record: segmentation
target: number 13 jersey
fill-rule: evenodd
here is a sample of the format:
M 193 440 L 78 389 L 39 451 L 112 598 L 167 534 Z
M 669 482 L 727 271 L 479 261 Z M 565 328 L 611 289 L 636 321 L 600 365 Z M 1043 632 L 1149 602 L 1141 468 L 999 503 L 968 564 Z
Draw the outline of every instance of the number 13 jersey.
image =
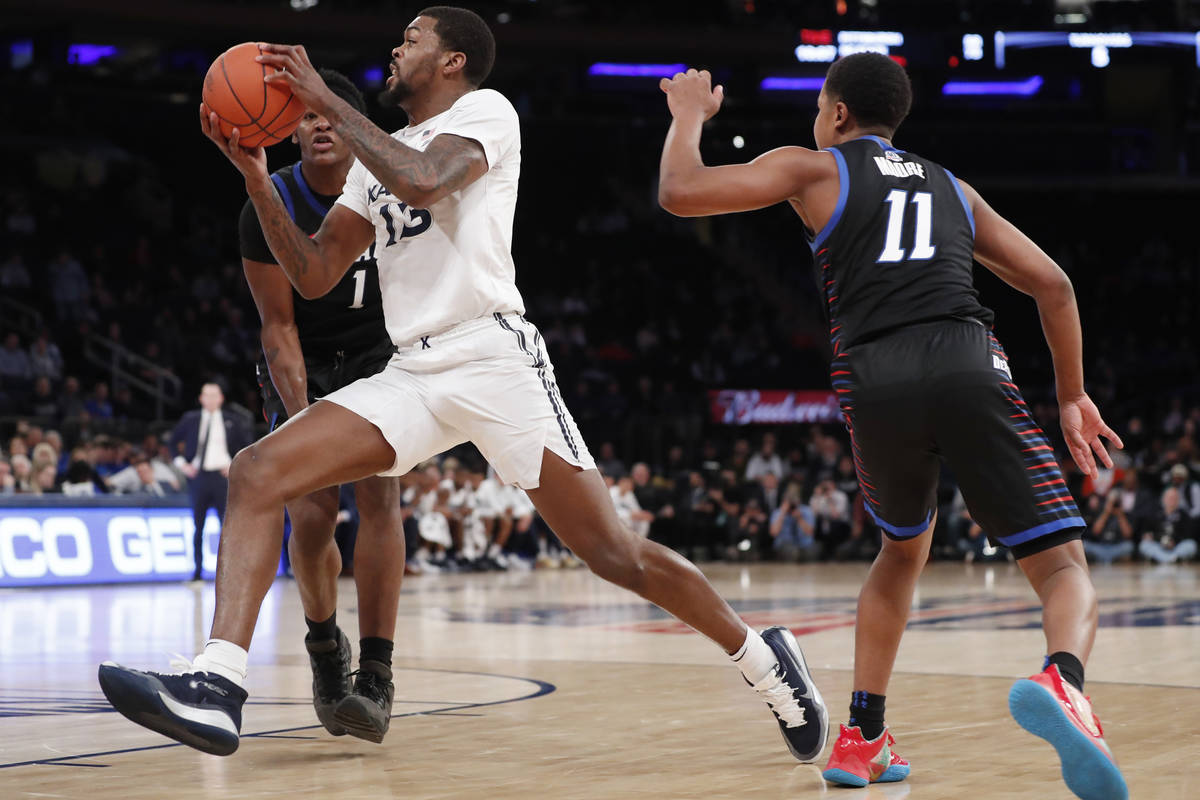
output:
M 395 196 L 358 160 L 352 166 L 339 202 L 371 222 L 376 230 L 375 245 L 386 325 L 393 343 L 401 347 L 447 330 L 463 322 L 497 314 L 524 314 L 524 303 L 516 287 L 511 242 L 521 157 L 519 119 L 514 108 L 502 94 L 490 89 L 477 89 L 464 94 L 447 111 L 393 133 L 391 138 L 422 152 L 440 135 L 454 135 L 479 143 L 487 159 L 487 173 L 425 209 L 415 209 Z
M 974 219 L 955 176 L 938 164 L 895 148 L 879 137 L 867 136 L 829 148 L 837 161 L 840 189 L 836 208 L 826 227 L 810 238 L 818 284 L 824 296 L 835 357 L 854 345 L 909 325 L 940 319 L 974 319 L 990 329 L 994 314 L 981 304 L 973 283 Z

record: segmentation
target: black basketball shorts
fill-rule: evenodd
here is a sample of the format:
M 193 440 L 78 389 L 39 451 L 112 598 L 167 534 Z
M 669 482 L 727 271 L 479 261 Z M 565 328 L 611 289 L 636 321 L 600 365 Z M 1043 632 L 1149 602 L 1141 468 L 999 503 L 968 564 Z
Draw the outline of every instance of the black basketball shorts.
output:
M 396 352 L 391 341 L 383 340 L 379 345 L 363 352 L 352 352 L 339 351 L 332 357 L 319 360 L 305 358 L 309 404 L 361 378 L 371 377 L 381 371 Z M 265 359 L 261 358 L 255 368 L 263 402 L 264 416 L 272 432 L 288 419 L 288 414 L 272 382 Z
M 1048 438 L 1035 421 L 1011 376 L 1006 354 L 994 335 L 981 324 L 970 320 L 945 320 L 911 326 L 837 353 L 830 372 L 851 437 L 853 454 L 867 512 L 891 539 L 913 538 L 928 528 L 936 508 L 936 494 L 941 458 L 946 460 L 956 476 L 970 514 L 994 544 L 1007 545 L 1018 559 L 1080 537 L 1085 524 L 1067 487 Z

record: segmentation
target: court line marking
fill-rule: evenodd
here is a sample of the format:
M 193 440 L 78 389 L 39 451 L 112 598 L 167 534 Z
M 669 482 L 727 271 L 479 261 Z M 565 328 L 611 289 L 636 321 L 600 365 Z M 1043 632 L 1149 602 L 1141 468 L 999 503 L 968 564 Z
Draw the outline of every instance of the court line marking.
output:
M 534 678 L 528 677 L 469 671 L 431 668 L 425 668 L 420 671 L 509 679 L 533 684 L 536 688 L 534 692 L 518 697 L 486 702 L 458 704 L 449 708 L 430 711 L 415 711 L 392 715 L 391 719 L 428 715 L 501 705 L 534 699 L 553 693 L 557 688 L 554 684 Z M 73 755 L 0 764 L 0 769 L 4 769 L 34 765 L 67 766 L 69 762 L 115 755 L 172 748 L 185 747 L 181 742 L 168 743 Z M 302 731 L 323 729 L 322 725 L 318 724 L 242 734 L 240 738 L 269 738 L 278 734 L 286 734 Z M 109 766 L 105 765 L 88 765 L 93 766 Z

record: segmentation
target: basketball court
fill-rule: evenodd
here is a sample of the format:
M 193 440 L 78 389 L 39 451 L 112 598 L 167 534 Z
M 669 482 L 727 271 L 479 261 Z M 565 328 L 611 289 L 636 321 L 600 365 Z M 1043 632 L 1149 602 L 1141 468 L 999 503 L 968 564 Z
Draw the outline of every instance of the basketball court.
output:
M 293 581 L 279 579 L 267 597 L 252 648 L 241 747 L 229 759 L 205 755 L 138 728 L 108 707 L 96 682 L 96 665 L 109 658 L 134 667 L 166 670 L 172 653 L 190 655 L 201 650 L 212 615 L 213 587 L 163 584 L 4 591 L 0 596 L 0 782 L 4 798 L 187 798 L 218 797 L 523 798 L 813 797 L 866 798 L 1069 798 L 1051 747 L 1020 730 L 1007 714 L 1006 695 L 1012 680 L 1038 670 L 1043 646 L 1037 601 L 1015 565 L 936 563 L 925 572 L 889 692 L 889 723 L 914 771 L 907 782 L 856 789 L 828 788 L 815 765 L 800 765 L 788 754 L 769 712 L 715 647 L 651 605 L 580 570 L 425 576 L 406 580 L 396 637 L 394 717 L 383 745 L 326 734 L 314 717 L 300 603 Z M 1195 566 L 1131 566 L 1094 569 L 1100 600 L 1100 626 L 1086 684 L 1135 799 L 1200 797 L 1200 777 L 1182 766 L 1200 753 L 1200 736 L 1190 721 L 1200 703 L 1200 573 Z M 867 565 L 708 565 L 704 571 L 747 621 L 759 628 L 782 623 L 795 632 L 836 720 L 843 720 L 850 686 L 855 597 Z M 338 621 L 355 639 L 354 586 L 343 580 Z

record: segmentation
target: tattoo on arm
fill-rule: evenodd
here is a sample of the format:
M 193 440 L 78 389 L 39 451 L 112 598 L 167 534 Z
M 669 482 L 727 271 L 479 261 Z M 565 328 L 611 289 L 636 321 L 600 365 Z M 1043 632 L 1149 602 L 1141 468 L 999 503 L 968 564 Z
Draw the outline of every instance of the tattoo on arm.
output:
M 329 118 L 337 131 L 347 141 L 358 160 L 398 198 L 406 202 L 452 192 L 467 184 L 475 158 L 483 159 L 482 147 L 476 141 L 453 135 L 440 136 L 423 152 L 397 141 L 339 98 Z
M 321 265 L 321 260 L 315 244 L 292 220 L 272 184 L 268 183 L 250 189 L 249 194 L 254 206 L 264 234 L 271 251 L 293 285 L 300 289 L 299 281 L 307 277 L 314 268 L 319 272 Z

